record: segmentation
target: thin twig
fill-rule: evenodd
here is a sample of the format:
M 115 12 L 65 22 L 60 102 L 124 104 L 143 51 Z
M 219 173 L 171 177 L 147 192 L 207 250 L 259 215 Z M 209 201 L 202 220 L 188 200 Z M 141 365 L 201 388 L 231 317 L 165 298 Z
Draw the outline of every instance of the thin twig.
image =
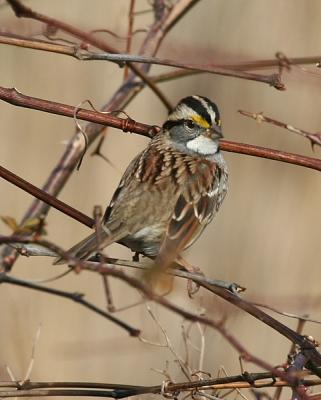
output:
M 243 79 L 265 83 L 279 90 L 285 90 L 285 85 L 281 82 L 278 74 L 264 75 L 246 72 L 244 71 L 230 70 L 223 68 L 204 65 L 184 63 L 169 59 L 161 59 L 153 57 L 126 54 L 96 53 L 88 53 L 82 55 L 82 60 L 99 60 L 106 61 L 106 60 L 118 63 L 122 66 L 132 62 L 136 63 L 151 64 L 164 66 L 177 67 L 184 69 L 195 71 L 207 72 L 207 73 L 233 77 Z
M 28 366 L 27 371 L 25 375 L 23 380 L 19 383 L 23 386 L 24 383 L 30 380 L 31 373 L 34 365 L 35 359 L 36 346 L 39 340 L 41 329 L 41 324 L 40 324 L 37 330 L 35 337 L 33 341 L 31 355 L 30 361 Z
M 309 322 L 317 324 L 321 324 L 321 320 L 313 319 L 308 316 L 304 315 L 300 315 L 287 312 L 276 309 L 276 308 L 265 304 L 259 303 L 255 301 L 251 303 L 257 306 L 264 308 L 272 311 L 278 314 L 301 321 Z
M 166 331 L 159 320 L 153 312 L 148 304 L 144 304 L 149 314 L 153 320 L 157 325 L 161 331 L 165 340 L 166 344 L 163 345 L 159 343 L 153 343 L 145 338 L 141 336 L 139 336 L 139 338 L 143 343 L 147 343 L 151 345 L 155 345 L 161 347 L 167 347 L 172 354 L 175 358 L 175 359 L 178 363 L 182 372 L 188 380 L 190 377 L 191 372 L 189 367 L 183 360 L 179 355 L 174 348 L 168 335 Z
M 293 133 L 297 134 L 306 138 L 310 141 L 312 148 L 316 145 L 321 146 L 321 133 L 311 133 L 293 126 L 277 120 L 273 118 L 265 116 L 263 113 L 254 113 L 242 110 L 239 110 L 239 113 L 245 116 L 252 118 L 258 122 L 258 123 L 265 122 L 285 129 Z
M 60 290 L 48 287 L 27 281 L 8 275 L 4 273 L 0 273 L 0 284 L 5 283 L 23 287 L 31 289 L 53 295 L 69 299 L 85 307 L 109 320 L 128 332 L 132 336 L 138 336 L 140 331 L 137 329 L 132 327 L 126 323 L 100 309 L 93 304 L 84 299 L 84 295 L 80 293 L 73 293 Z
M 97 245 L 97 248 L 100 248 L 101 239 L 100 230 L 100 224 L 102 216 L 102 210 L 101 206 L 96 205 L 95 207 L 94 205 L 93 215 L 95 232 Z M 115 312 L 115 307 L 113 303 L 109 281 L 108 276 L 102 276 L 103 283 L 105 296 L 106 296 L 107 304 L 107 311 L 111 313 L 111 312 Z M 105 262 L 105 259 L 103 255 L 101 257 L 101 263 Z
M 127 34 L 126 49 L 126 53 L 130 53 L 131 49 L 133 32 L 134 18 L 135 0 L 130 0 L 129 10 L 128 15 L 128 29 Z M 128 67 L 126 64 L 124 71 L 124 79 L 125 81 L 128 77 Z
M 106 297 L 107 307 L 107 311 L 111 313 L 115 312 L 116 310 L 113 300 L 112 296 L 111 291 L 110 285 L 108 277 L 104 275 L 105 276 L 102 276 L 103 283 L 105 296 Z M 119 311 L 118 309 L 117 311 Z

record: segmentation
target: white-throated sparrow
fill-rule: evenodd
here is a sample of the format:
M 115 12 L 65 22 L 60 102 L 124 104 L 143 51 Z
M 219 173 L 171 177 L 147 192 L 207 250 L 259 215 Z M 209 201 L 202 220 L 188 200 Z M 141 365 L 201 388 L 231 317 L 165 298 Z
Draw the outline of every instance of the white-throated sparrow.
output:
M 181 100 L 162 127 L 149 144 L 128 166 L 105 212 L 100 227 L 98 244 L 96 232 L 92 234 L 70 249 L 70 256 L 86 259 L 113 242 L 124 244 L 133 251 L 162 260 L 168 252 L 178 254 L 194 242 L 212 219 L 219 208 L 226 194 L 228 174 L 225 161 L 219 149 L 219 140 L 222 136 L 220 115 L 217 106 L 207 98 L 199 96 L 190 96 Z M 55 263 L 62 263 L 61 259 Z

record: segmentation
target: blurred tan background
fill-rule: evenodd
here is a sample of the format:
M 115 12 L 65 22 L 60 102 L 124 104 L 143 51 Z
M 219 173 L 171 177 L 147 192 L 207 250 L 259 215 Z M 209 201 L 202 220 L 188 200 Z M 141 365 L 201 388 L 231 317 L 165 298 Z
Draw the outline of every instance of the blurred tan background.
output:
M 247 288 L 245 298 L 266 303 L 281 310 L 321 319 L 321 177 L 319 172 L 267 160 L 225 153 L 230 172 L 229 193 L 216 219 L 185 257 L 198 266 L 210 277 L 237 282 Z M 69 301 L 25 289 L 3 284 L 0 288 L 0 379 L 8 380 L 4 365 L 8 364 L 18 379 L 23 378 L 30 359 L 32 341 L 40 323 L 42 327 L 36 351 L 36 359 L 31 380 L 74 380 L 115 382 L 133 384 L 159 384 L 163 377 L 150 369 L 164 369 L 169 359 L 172 379 L 184 380 L 169 350 L 141 343 L 99 316 Z M 189 62 L 228 62 L 273 58 L 277 50 L 291 57 L 321 54 L 320 34 L 321 3 L 317 0 L 256 0 L 202 0 L 180 22 L 164 41 L 159 55 Z M 260 112 L 311 132 L 321 131 L 321 77 L 295 66 L 284 78 L 287 89 L 284 93 L 261 83 L 203 74 L 163 84 L 161 88 L 173 103 L 190 94 L 201 94 L 214 100 L 220 106 L 225 137 L 231 140 L 255 144 L 316 157 L 321 157 L 321 150 L 316 147 L 315 154 L 304 139 L 267 124 L 259 125 L 237 113 L 238 109 Z M 113 64 L 101 62 L 80 62 L 63 56 L 0 45 L 1 86 L 15 87 L 25 94 L 74 105 L 88 98 L 99 108 L 114 92 L 122 81 L 123 71 Z M 41 186 L 56 163 L 75 128 L 73 120 L 12 106 L 0 102 L 1 164 L 36 185 Z M 75 172 L 60 196 L 62 200 L 90 215 L 95 204 L 106 206 L 127 164 L 147 142 L 145 138 L 110 129 L 102 151 L 116 167 L 109 166 L 102 158 L 86 156 L 79 172 Z M 210 318 L 228 317 L 226 326 L 250 352 L 272 364 L 285 362 L 290 343 L 268 327 L 201 291 L 192 302 L 187 299 L 185 282 L 178 282 L 177 289 L 169 298 L 192 311 L 205 307 Z M 31 0 L 25 2 L 36 10 L 64 20 L 87 30 L 107 28 L 125 36 L 127 30 L 129 0 L 71 0 L 67 1 Z M 217 332 L 205 330 L 206 350 L 203 368 L 214 376 L 222 364 L 230 374 L 240 373 L 238 354 Z M 67 248 L 89 233 L 87 228 L 52 209 L 48 218 L 48 238 Z M 87 299 L 104 308 L 105 304 L 102 282 L 98 276 L 84 272 L 79 275 L 70 275 L 50 285 L 66 290 L 86 293 Z M 160 125 L 166 117 L 166 110 L 150 90 L 146 88 L 126 110 L 134 120 Z M 21 218 L 32 200 L 30 196 L 0 179 L 0 214 Z M 20 259 L 13 268 L 13 275 L 27 279 L 49 278 L 60 271 L 46 258 Z M 142 330 L 145 337 L 154 341 L 164 341 L 160 332 L 148 315 L 144 306 L 137 306 L 117 315 Z M 184 354 L 180 318 L 154 304 L 153 308 L 178 353 Z M 31 34 L 40 31 L 40 24 L 27 20 L 18 20 L 2 0 L 0 11 L 0 28 L 23 34 Z M 138 301 L 140 295 L 114 279 L 111 283 L 116 307 L 122 307 Z M 127 249 L 114 245 L 107 251 L 111 257 L 131 258 Z M 307 323 L 304 331 L 321 340 L 321 326 Z M 152 22 L 150 14 L 135 18 L 135 28 L 145 27 Z M 106 36 L 107 40 L 122 50 L 126 43 Z M 147 1 L 137 0 L 137 10 L 149 8 Z M 195 351 L 191 353 L 193 366 L 197 369 L 198 355 Z M 133 42 L 136 49 L 145 34 L 138 34 Z M 296 327 L 296 320 L 280 318 L 292 328 Z M 1 221 L 0 234 L 10 234 L 9 230 Z M 195 327 L 193 341 L 199 345 L 200 337 Z M 257 366 L 247 365 L 247 370 L 258 371 Z M 152 72 L 165 70 L 154 66 Z

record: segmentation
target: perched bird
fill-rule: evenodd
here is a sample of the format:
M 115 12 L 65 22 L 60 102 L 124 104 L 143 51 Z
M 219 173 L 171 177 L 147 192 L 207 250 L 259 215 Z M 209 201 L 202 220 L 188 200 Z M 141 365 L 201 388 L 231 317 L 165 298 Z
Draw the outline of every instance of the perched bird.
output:
M 153 138 L 148 145 L 128 166 L 101 221 L 98 234 L 93 233 L 70 249 L 69 254 L 80 259 L 87 259 L 112 243 L 117 242 L 125 245 L 135 252 L 156 258 L 156 262 L 168 262 L 196 240 L 217 212 L 226 194 L 228 174 L 227 167 L 219 148 L 219 140 L 222 136 L 220 115 L 217 106 L 207 98 L 200 96 L 190 96 L 181 100 L 163 125 L 161 130 Z M 65 262 L 59 258 L 56 263 Z

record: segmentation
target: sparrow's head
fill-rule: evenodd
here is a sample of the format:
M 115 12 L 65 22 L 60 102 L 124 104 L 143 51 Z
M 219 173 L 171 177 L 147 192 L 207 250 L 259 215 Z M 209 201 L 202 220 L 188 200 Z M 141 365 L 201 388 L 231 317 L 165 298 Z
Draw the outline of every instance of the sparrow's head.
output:
M 205 97 L 199 96 L 189 96 L 181 100 L 177 105 L 164 124 L 163 128 L 167 133 L 174 144 L 178 146 L 181 150 L 185 150 L 190 153 L 196 153 L 205 156 L 210 156 L 216 154 L 219 150 L 219 139 L 223 137 L 221 129 L 221 123 L 219 111 L 215 103 Z

